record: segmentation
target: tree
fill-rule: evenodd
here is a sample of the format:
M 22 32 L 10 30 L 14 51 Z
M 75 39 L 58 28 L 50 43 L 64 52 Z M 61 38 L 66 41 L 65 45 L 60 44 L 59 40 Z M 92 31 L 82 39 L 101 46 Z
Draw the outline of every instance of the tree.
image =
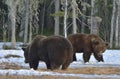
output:
M 120 26 L 119 28 L 120 24 L 120 0 L 116 0 L 116 6 L 117 4 L 116 13 L 116 22 L 115 35 L 115 47 L 118 48 L 120 47 L 120 39 L 119 38 L 120 34 L 119 30 L 120 32 Z
M 77 0 L 72 0 L 72 19 L 73 29 L 73 33 L 77 33 L 77 25 L 76 21 L 77 15 L 76 17 L 77 13 L 78 12 L 76 12 L 78 7 L 76 1 Z
M 31 42 L 32 38 L 32 36 L 37 34 L 39 33 L 47 35 L 59 35 L 59 32 L 64 32 L 64 36 L 67 37 L 67 32 L 70 33 L 75 33 L 79 32 L 86 33 L 90 33 L 99 34 L 105 41 L 110 42 L 110 48 L 115 47 L 115 48 L 120 46 L 120 25 L 119 21 L 120 15 L 119 0 L 2 0 L 0 2 L 1 3 L 0 8 L 0 23 L 2 24 L 0 27 L 0 40 L 2 40 L 2 37 L 5 36 L 4 38 L 8 39 L 6 40 L 20 40 L 25 42 L 23 43 L 26 43 Z M 17 39 L 11 39 L 16 37 L 15 36 L 15 35 L 10 39 L 11 36 L 9 36 L 16 32 L 14 31 L 18 32 L 16 34 Z M 88 18 L 91 26 L 90 28 L 89 25 L 87 25 Z M 2 12 L 4 9 L 6 14 L 2 14 Z M 10 8 L 9 9 L 9 14 L 8 12 L 6 7 Z M 61 29 L 60 24 L 61 26 L 63 25 L 64 26 L 62 30 Z M 6 16 L 9 16 L 9 18 L 6 18 Z M 5 34 L 6 27 L 8 31 L 7 30 Z M 3 2 L 7 3 L 5 4 L 5 6 Z M 3 22 L 5 22 L 5 23 L 3 26 Z M 43 27 L 44 29 L 44 34 L 43 31 Z M 77 21 L 76 23 L 76 19 L 77 17 Z M 53 16 L 50 15 L 54 14 L 53 15 Z M 20 38 L 23 37 L 23 39 Z M 80 29 L 81 31 L 78 30 Z
M 90 30 L 91 34 L 97 34 L 98 27 L 96 26 L 95 13 L 95 6 L 94 8 L 95 4 L 95 0 L 91 0 L 91 19 L 90 20 L 91 26 Z
M 120 34 L 119 30 L 120 32 L 120 26 L 119 28 L 120 24 L 120 0 L 113 0 L 113 9 L 111 23 L 111 28 L 110 41 L 110 48 L 114 48 L 112 47 L 119 48 L 120 46 L 120 36 L 119 38 Z
M 24 21 L 23 25 L 25 26 L 24 35 L 24 44 L 26 44 L 28 39 L 28 27 L 29 19 L 29 15 L 30 11 L 29 10 L 30 4 L 30 0 L 25 0 L 25 14 L 23 20 L 24 18 L 23 23 Z
M 68 2 L 69 1 L 65 0 L 65 6 L 64 4 L 65 9 L 64 20 L 64 36 L 67 37 L 67 13 L 68 9 L 67 11 Z
M 120 47 L 120 0 L 118 2 L 118 39 L 119 43 L 118 41 L 118 47 Z
M 43 9 L 42 13 L 42 17 L 41 21 L 42 19 L 41 24 L 41 34 L 43 34 L 44 26 L 45 15 L 46 7 L 45 9 L 46 5 L 46 0 L 44 0 L 43 4 L 43 8 L 41 9 Z M 39 14 L 40 14 L 40 13 L 39 12 Z
M 24 27 L 24 44 L 28 43 L 29 42 L 30 43 L 32 39 L 32 31 L 33 27 L 37 28 L 38 26 L 38 8 L 39 0 L 24 0 L 23 3 L 24 5 L 23 6 L 24 10 L 23 8 L 22 19 L 22 27 Z
M 82 16 L 82 20 L 81 29 L 81 33 L 84 33 L 85 31 L 85 25 L 86 15 L 85 17 L 86 11 L 86 7 L 88 7 L 84 4 L 86 4 L 85 0 L 82 1 L 84 2 L 81 2 L 83 7 L 82 10 L 83 15 Z
M 17 30 L 15 29 L 16 23 L 16 11 L 17 5 L 19 0 L 6 0 L 6 5 L 7 3 L 9 9 L 9 13 L 10 25 L 12 34 L 11 32 L 12 37 L 11 35 L 11 40 L 12 44 L 11 42 L 11 48 L 15 48 L 16 42 L 16 35 L 15 37 L 16 33 L 15 31 Z
M 33 5 L 33 1 L 30 0 L 29 5 L 29 19 L 28 17 L 29 23 L 28 21 L 29 25 L 28 23 L 29 27 L 29 45 L 31 43 L 32 39 L 32 18 L 33 20 L 32 11 L 32 7 L 31 6 Z
M 55 16 L 54 20 L 55 18 L 55 20 L 54 33 L 54 35 L 59 35 L 59 16 Z M 55 13 L 58 13 L 59 12 L 60 4 L 60 0 L 55 0 Z
M 8 16 L 7 17 L 8 13 L 8 9 L 6 3 L 5 5 L 5 0 L 1 0 L 0 3 L 1 4 L 0 7 L 0 25 L 1 23 L 0 29 L 1 33 L 0 31 L 0 37 L 3 37 L 3 42 L 5 43 L 7 40 L 7 28 L 8 30 L 7 23 L 7 19 L 6 19 Z M 3 35 L 2 36 L 2 34 L 3 34 Z
M 117 0 L 113 0 L 113 9 L 111 22 L 111 28 L 110 41 L 110 48 L 114 47 L 113 46 L 113 42 L 114 30 L 115 26 L 114 28 L 115 24 L 115 20 L 116 8 L 116 2 L 115 1 Z

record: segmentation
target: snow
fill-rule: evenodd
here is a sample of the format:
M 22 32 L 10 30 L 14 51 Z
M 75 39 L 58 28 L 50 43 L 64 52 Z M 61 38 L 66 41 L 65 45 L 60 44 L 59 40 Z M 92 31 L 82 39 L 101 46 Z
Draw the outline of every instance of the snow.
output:
M 0 68 L 0 75 L 5 75 L 7 74 L 12 75 L 33 76 L 49 75 L 54 76 L 68 76 L 88 78 L 120 78 L 120 75 L 114 74 L 107 75 L 101 74 L 103 75 L 93 74 L 78 74 L 70 73 L 72 74 L 64 73 L 60 73 L 52 71 L 39 71 L 31 70 L 29 69 L 29 65 L 24 63 L 24 59 L 23 52 L 20 48 L 20 50 L 6 50 L 0 49 L 0 64 L 4 62 L 13 63 L 18 65 L 24 67 L 24 69 L 17 69 L 19 70 L 11 69 L 6 69 L 6 70 L 2 68 Z M 106 50 L 103 56 L 104 56 L 104 61 L 106 62 L 100 62 L 98 63 L 93 56 L 91 56 L 90 61 L 89 63 L 85 64 L 83 63 L 82 54 L 83 53 L 78 53 L 76 54 L 77 58 L 77 61 L 70 64 L 69 68 L 75 68 L 90 67 L 120 67 L 120 50 Z M 14 58 L 12 57 L 8 58 L 4 58 L 8 55 L 17 55 L 21 57 L 19 58 Z M 46 66 L 44 62 L 40 62 L 39 64 L 39 68 L 46 68 Z
M 22 69 L 20 70 L 0 70 L 0 74 L 3 75 L 7 75 L 5 74 L 9 75 L 22 76 L 41 76 L 45 75 L 56 76 L 62 76 L 67 77 L 68 76 L 77 77 L 80 78 L 78 77 L 89 78 L 120 78 L 120 75 L 113 74 L 109 75 L 98 75 L 86 74 L 88 75 L 84 74 L 73 74 L 59 73 L 50 71 L 46 71 L 42 72 L 33 70 L 26 70 Z

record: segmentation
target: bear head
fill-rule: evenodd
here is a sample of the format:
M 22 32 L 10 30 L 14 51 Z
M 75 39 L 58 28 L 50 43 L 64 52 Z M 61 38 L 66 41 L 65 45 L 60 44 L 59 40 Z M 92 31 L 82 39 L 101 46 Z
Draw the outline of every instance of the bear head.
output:
M 94 53 L 96 53 L 99 57 L 102 56 L 102 55 L 108 47 L 108 43 L 103 41 L 101 38 L 96 38 L 98 39 L 95 38 L 91 39 L 92 47 L 93 54 Z
M 24 51 L 24 55 L 25 61 L 23 62 L 28 63 L 29 61 L 28 56 L 29 50 L 29 46 L 25 47 L 23 47 L 22 50 Z
M 39 46 L 39 42 L 44 39 L 48 37 L 41 35 L 36 35 L 32 41 L 31 44 L 27 45 L 27 46 L 22 48 L 23 52 L 24 50 L 24 55 L 25 61 L 23 62 L 28 63 L 29 63 L 29 53 L 31 48 L 34 48 L 35 51 L 37 51 L 37 49 Z

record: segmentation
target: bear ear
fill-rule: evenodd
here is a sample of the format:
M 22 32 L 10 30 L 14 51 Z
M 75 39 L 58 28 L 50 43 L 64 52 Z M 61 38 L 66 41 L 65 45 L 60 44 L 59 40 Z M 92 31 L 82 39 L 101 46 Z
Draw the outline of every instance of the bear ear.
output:
M 109 44 L 108 41 L 107 43 L 106 41 L 105 44 L 108 48 Z
M 24 47 L 22 49 L 24 52 L 26 48 Z

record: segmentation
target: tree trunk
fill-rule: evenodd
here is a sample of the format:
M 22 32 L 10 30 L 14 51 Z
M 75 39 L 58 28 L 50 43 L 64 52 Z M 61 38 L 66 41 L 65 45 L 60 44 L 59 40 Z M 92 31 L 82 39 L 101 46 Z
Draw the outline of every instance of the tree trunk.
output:
M 118 41 L 118 47 L 120 47 L 120 0 L 119 0 L 118 5 L 118 39 L 119 43 Z
M 73 25 L 73 32 L 74 34 L 77 33 L 77 29 L 76 18 L 76 11 L 77 5 L 76 0 L 72 0 L 72 19 L 73 23 L 72 21 Z
M 109 18 L 108 14 L 108 10 L 109 11 L 107 7 L 108 7 L 108 0 L 104 0 L 105 5 L 104 3 L 105 8 L 104 6 L 105 10 L 105 15 L 104 16 L 105 20 L 102 21 L 104 21 L 104 25 L 105 29 L 103 30 L 109 29 L 109 23 L 108 18 L 109 20 L 108 16 Z M 103 35 L 106 42 L 106 40 L 109 40 L 109 36 L 110 38 L 109 33 L 111 32 L 107 31 L 104 31 Z
M 87 6 L 83 5 L 82 12 L 83 12 L 82 19 L 81 29 L 81 33 L 84 33 L 85 31 L 85 25 L 86 15 L 85 17 L 86 11 L 86 7 Z M 85 2 L 85 0 L 82 1 Z
M 91 18 L 90 22 L 91 24 L 90 33 L 93 33 L 93 28 L 95 24 L 94 23 L 94 8 L 93 10 L 94 6 L 94 0 L 91 0 L 91 8 L 92 6 L 91 11 Z
M 116 13 L 117 12 L 116 18 L 116 22 L 115 26 L 116 24 L 115 33 L 115 47 L 118 48 L 119 42 L 118 37 L 119 39 L 118 34 L 119 30 L 118 27 L 119 29 L 118 22 L 119 18 L 118 14 L 119 16 L 118 12 L 119 12 L 117 7 Z
M 32 10 L 31 5 L 32 7 L 32 1 L 30 1 L 29 4 L 30 7 L 29 8 L 30 12 L 29 10 L 29 19 L 28 17 L 29 23 L 29 45 L 31 43 L 32 39 Z
M 91 34 L 98 34 L 98 28 L 96 24 L 95 16 L 95 12 L 94 7 L 95 0 L 91 0 L 91 7 L 92 5 L 91 12 L 91 21 L 90 19 L 91 25 L 91 29 L 90 30 Z
M 43 34 L 44 30 L 44 25 L 45 15 L 45 11 L 46 7 L 45 9 L 46 1 L 47 0 L 45 0 L 43 10 L 42 20 L 41 24 L 42 22 L 41 30 L 41 34 Z
M 2 17 L 3 22 L 2 26 L 3 24 L 3 41 L 5 44 L 6 40 L 7 27 L 5 23 L 5 18 L 4 14 L 5 14 L 3 10 L 4 15 L 3 13 L 3 19 Z
M 54 33 L 54 35 L 59 35 L 59 16 L 55 16 L 54 20 L 55 18 L 55 20 Z M 60 4 L 60 0 L 55 0 L 55 13 L 58 13 L 59 12 Z
M 14 31 L 16 31 L 15 27 L 16 23 L 16 11 L 17 1 L 12 0 L 11 3 L 7 0 L 6 1 L 7 6 L 8 4 L 9 9 L 9 13 L 10 25 L 12 33 L 11 34 L 11 48 L 15 48 L 16 44 L 16 36 L 15 38 L 16 32 Z
M 27 1 L 25 1 L 25 18 L 24 16 L 25 22 L 24 20 L 25 25 L 24 36 L 24 44 L 26 44 L 28 40 L 28 26 L 29 14 L 29 0 Z
M 117 8 L 116 13 L 117 11 L 116 22 L 115 35 L 115 47 L 118 48 L 119 48 L 120 44 L 119 46 L 120 42 L 120 38 L 119 40 L 120 36 L 119 38 L 120 34 L 119 30 L 120 32 L 120 26 L 119 28 L 120 24 L 120 0 L 119 0 L 117 1 L 116 2 L 117 6 L 116 10 Z
M 65 0 L 65 8 L 64 21 L 64 35 L 66 39 L 67 36 L 67 7 L 68 3 L 67 0 Z
M 114 28 L 115 25 L 114 23 L 115 19 L 115 15 L 116 9 L 115 5 L 116 7 L 115 2 L 117 0 L 113 0 L 113 9 L 112 13 L 111 26 L 111 30 L 110 34 L 111 32 L 110 37 L 110 48 L 114 47 L 113 46 L 113 40 L 114 30 L 115 26 Z
M 12 48 L 15 48 L 16 43 L 16 39 L 15 35 L 16 35 L 15 31 L 16 31 L 15 27 L 16 21 L 16 4 L 17 3 L 13 2 L 13 6 L 14 6 L 11 11 L 11 18 L 12 26 L 11 24 L 12 28 L 12 39 L 11 37 L 12 43 Z
M 30 23 L 29 27 L 30 25 L 29 30 L 29 45 L 31 43 L 32 39 L 32 26 L 31 19 L 29 25 Z

